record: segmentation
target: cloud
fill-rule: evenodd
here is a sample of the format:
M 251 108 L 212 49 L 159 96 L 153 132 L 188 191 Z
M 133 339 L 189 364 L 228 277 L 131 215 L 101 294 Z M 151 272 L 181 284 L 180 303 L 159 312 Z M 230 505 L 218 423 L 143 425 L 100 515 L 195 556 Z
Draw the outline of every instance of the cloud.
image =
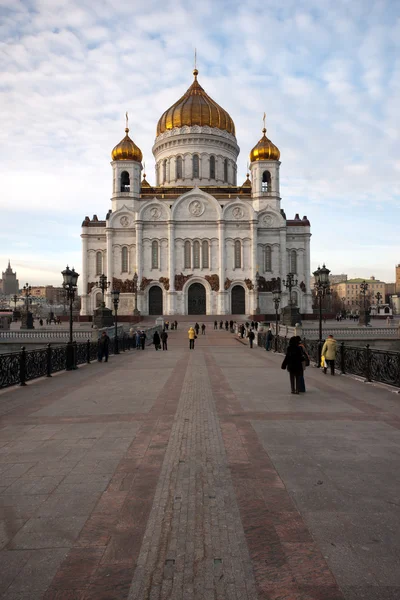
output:
M 355 221 L 376 202 L 386 214 L 398 207 L 400 195 L 399 171 L 400 139 L 400 9 L 397 3 L 383 0 L 366 7 L 364 3 L 323 0 L 287 1 L 280 6 L 267 2 L 210 1 L 194 2 L 148 0 L 145 11 L 139 1 L 43 0 L 0 0 L 0 104 L 1 108 L 0 151 L 1 164 L 0 201 L 3 216 L 17 233 L 19 225 L 14 208 L 41 216 L 34 233 L 27 232 L 28 239 L 37 240 L 38 231 L 44 238 L 50 230 L 50 215 L 79 233 L 80 223 L 86 214 L 103 216 L 108 210 L 111 191 L 110 151 L 123 136 L 125 110 L 129 110 L 131 135 L 144 153 L 148 180 L 154 181 L 152 149 L 158 117 L 190 86 L 194 47 L 198 49 L 199 80 L 204 87 L 234 118 L 241 152 L 238 163 L 238 181 L 244 180 L 249 152 L 260 136 L 262 114 L 266 110 L 268 134 L 281 150 L 283 207 L 307 214 L 315 227 L 319 225 L 316 206 L 336 205 L 339 211 L 351 211 Z M 0 250 L 4 256 L 15 249 L 1 237 Z M 79 239 L 64 242 L 71 252 L 79 253 Z M 319 251 L 314 236 L 312 252 Z M 371 218 L 371 236 L 377 238 Z M 330 227 L 341 228 L 340 219 Z

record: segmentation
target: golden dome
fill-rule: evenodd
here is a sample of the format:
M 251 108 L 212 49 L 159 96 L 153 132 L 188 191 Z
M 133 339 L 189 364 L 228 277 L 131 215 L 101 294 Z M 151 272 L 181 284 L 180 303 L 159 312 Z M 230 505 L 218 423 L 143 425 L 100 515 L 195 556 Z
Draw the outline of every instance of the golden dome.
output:
M 125 129 L 126 136 L 113 148 L 111 155 L 113 161 L 122 160 L 129 160 L 138 162 L 142 162 L 142 153 L 140 149 L 131 139 L 128 134 L 130 129 L 127 126 Z
M 266 137 L 266 129 L 264 126 L 263 130 L 263 136 L 252 150 L 250 154 L 250 162 L 266 160 L 280 160 L 280 152 L 278 148 Z
M 176 127 L 191 126 L 207 126 L 220 129 L 226 131 L 235 136 L 235 126 L 233 121 L 229 114 L 212 99 L 211 99 L 197 81 L 198 69 L 193 70 L 194 80 L 192 84 L 183 96 L 162 115 L 157 124 L 157 136 Z

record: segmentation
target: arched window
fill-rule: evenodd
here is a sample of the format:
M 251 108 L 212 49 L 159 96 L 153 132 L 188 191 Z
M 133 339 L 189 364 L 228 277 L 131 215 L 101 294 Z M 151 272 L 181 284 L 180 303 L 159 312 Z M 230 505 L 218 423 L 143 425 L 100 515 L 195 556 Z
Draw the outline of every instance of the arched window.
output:
M 209 178 L 211 179 L 215 179 L 215 158 L 216 157 L 212 156 L 210 158 L 210 169 Z
M 224 162 L 224 182 L 228 183 L 228 159 L 225 159 Z
M 121 253 L 121 272 L 128 272 L 128 249 L 127 247 L 123 247 Z
M 127 171 L 123 171 L 121 174 L 121 192 L 129 192 L 130 190 L 130 177 L 128 172 Z
M 193 244 L 193 268 L 200 268 L 200 243 L 199 241 L 195 241 Z
M 242 262 L 241 260 L 242 248 L 240 239 L 235 241 L 234 252 L 234 268 L 241 268 L 241 264 Z
M 186 241 L 184 247 L 184 268 L 186 269 L 190 269 L 191 267 L 191 245 L 190 241 Z
M 96 252 L 96 275 L 101 275 L 103 270 L 103 256 L 101 251 L 97 251 L 99 252 Z
M 297 254 L 296 250 L 291 250 L 290 253 L 290 266 L 289 264 L 290 272 L 296 274 L 297 274 Z
M 158 269 L 159 267 L 159 246 L 158 241 L 153 241 L 152 244 L 152 269 Z
M 197 155 L 193 155 L 192 160 L 192 176 L 194 179 L 198 179 L 199 177 L 199 156 Z
M 176 160 L 176 179 L 182 179 L 182 157 L 180 156 L 178 156 Z
M 272 271 L 272 250 L 270 246 L 266 246 L 265 249 L 265 271 L 268 272 Z
M 205 268 L 209 268 L 209 244 L 206 240 L 202 242 L 202 267 Z
M 163 170 L 162 175 L 163 175 L 162 179 L 162 183 L 166 183 L 167 179 L 167 162 L 166 158 L 163 162 Z
M 267 192 L 271 190 L 271 175 L 269 171 L 265 171 L 263 172 L 262 185 L 262 192 Z

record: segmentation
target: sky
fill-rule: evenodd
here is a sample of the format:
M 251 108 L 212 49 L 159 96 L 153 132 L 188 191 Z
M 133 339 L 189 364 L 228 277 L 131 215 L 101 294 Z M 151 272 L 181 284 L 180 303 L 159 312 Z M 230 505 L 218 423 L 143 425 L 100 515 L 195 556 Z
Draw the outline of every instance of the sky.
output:
M 61 285 L 61 272 L 67 264 L 81 270 L 81 223 L 85 216 L 104 218 L 111 205 L 111 150 L 124 136 L 125 111 L 129 112 L 130 135 L 143 152 L 148 182 L 155 183 L 152 149 L 158 117 L 191 85 L 195 47 L 200 84 L 234 119 L 240 152 L 238 160 L 238 184 L 245 180 L 249 152 L 261 136 L 263 112 L 267 113 L 267 134 L 281 151 L 281 204 L 288 218 L 307 215 L 311 223 L 311 270 L 324 262 L 332 272 L 394 281 L 394 266 L 400 262 L 399 234 L 400 212 L 400 0 L 257 0 L 146 0 L 0 0 L 0 271 L 5 269 L 9 259 L 21 283 Z

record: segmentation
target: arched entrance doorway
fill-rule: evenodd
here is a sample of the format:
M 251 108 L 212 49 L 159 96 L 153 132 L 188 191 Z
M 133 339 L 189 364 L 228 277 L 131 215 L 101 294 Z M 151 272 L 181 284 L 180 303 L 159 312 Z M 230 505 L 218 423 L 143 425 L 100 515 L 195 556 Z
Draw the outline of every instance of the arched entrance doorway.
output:
M 239 285 L 237 285 L 232 288 L 231 295 L 231 314 L 245 314 L 246 310 L 245 309 L 245 291 L 243 287 Z
M 200 283 L 194 283 L 189 286 L 188 292 L 188 314 L 191 315 L 191 314 L 196 315 L 206 314 L 206 291 L 204 286 Z
M 149 291 L 149 315 L 163 315 L 163 298 L 162 289 L 157 286 L 152 286 Z

